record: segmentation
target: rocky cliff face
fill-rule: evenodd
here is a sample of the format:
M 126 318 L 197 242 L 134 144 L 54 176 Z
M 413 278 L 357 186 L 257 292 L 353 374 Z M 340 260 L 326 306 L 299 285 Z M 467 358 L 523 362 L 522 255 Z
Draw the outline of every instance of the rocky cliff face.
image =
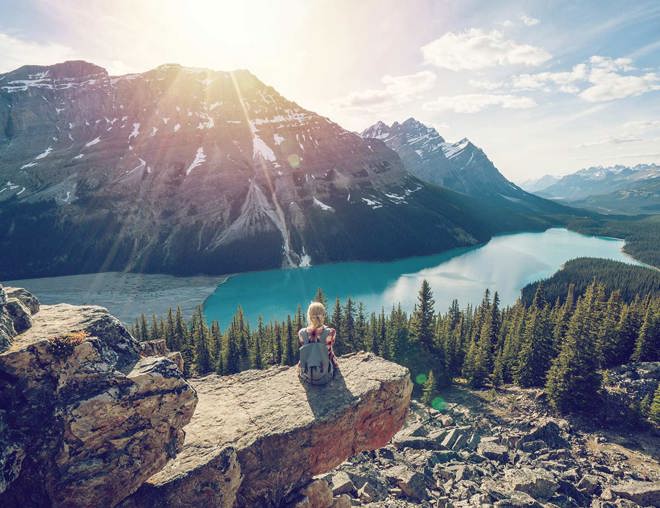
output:
M 199 404 L 191 422 L 186 428 L 186 443 L 176 459 L 155 475 L 121 506 L 127 507 L 232 506 L 278 506 L 316 474 L 325 473 L 357 453 L 383 447 L 402 425 L 408 408 L 412 387 L 407 369 L 367 353 L 360 353 L 340 358 L 341 370 L 331 384 L 323 387 L 303 386 L 299 380 L 295 368 L 273 368 L 263 371 L 248 371 L 237 375 L 221 377 L 213 375 L 191 381 L 199 396 Z
M 379 139 L 399 154 L 406 169 L 415 176 L 426 182 L 442 186 L 507 209 L 507 213 L 511 213 L 523 216 L 527 214 L 554 214 L 568 213 L 567 209 L 556 204 L 528 193 L 507 179 L 497 168 L 483 151 L 466 138 L 454 143 L 447 142 L 434 128 L 426 126 L 412 117 L 401 123 L 395 122 L 390 126 L 379 122 L 364 130 L 361 135 L 367 139 Z
M 398 155 L 379 140 L 365 139 L 281 96 L 247 71 L 221 72 L 165 64 L 146 73 L 112 77 L 102 68 L 86 62 L 67 62 L 50 66 L 26 66 L 0 76 L 0 250 L 0 276 L 7 278 L 111 270 L 178 273 L 227 273 L 253 269 L 351 259 L 380 259 L 433 252 L 486 240 L 503 226 L 485 221 L 482 203 L 427 185 L 406 172 Z
M 408 370 L 370 354 L 360 353 L 341 358 L 341 371 L 328 386 L 306 387 L 298 380 L 296 368 L 281 367 L 224 377 L 213 376 L 185 381 L 181 373 L 181 355 L 168 353 L 162 340 L 139 344 L 115 318 L 99 307 L 77 307 L 64 304 L 40 307 L 37 300 L 25 290 L 7 288 L 0 291 L 0 316 L 3 344 L 0 354 L 0 506 L 121 507 L 273 506 L 296 501 L 300 487 L 311 497 L 328 493 L 306 485 L 317 474 L 326 473 L 353 455 L 384 446 L 403 424 L 412 391 Z
M 6 289 L 7 300 L 0 307 L 0 321 L 3 325 L 0 355 L 0 506 L 112 506 L 135 490 L 150 476 L 161 469 L 180 449 L 184 437 L 183 426 L 190 420 L 197 401 L 195 391 L 184 379 L 175 362 L 161 356 L 143 356 L 140 345 L 117 320 L 100 307 L 76 307 L 65 304 L 39 307 L 37 300 L 25 290 Z

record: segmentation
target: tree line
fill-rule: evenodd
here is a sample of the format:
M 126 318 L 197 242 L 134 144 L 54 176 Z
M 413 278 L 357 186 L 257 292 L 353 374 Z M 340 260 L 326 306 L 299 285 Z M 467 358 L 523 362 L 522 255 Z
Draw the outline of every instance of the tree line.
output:
M 424 373 L 423 399 L 430 399 L 437 389 L 460 377 L 474 388 L 514 383 L 522 387 L 544 387 L 551 405 L 563 412 L 582 411 L 592 409 L 602 385 L 601 369 L 633 361 L 657 361 L 660 356 L 660 297 L 655 295 L 639 296 L 626 303 L 618 290 L 608 291 L 604 285 L 593 280 L 578 297 L 572 284 L 564 297 L 549 301 L 542 283 L 537 286 L 532 302 L 527 306 L 520 299 L 512 306 L 501 308 L 498 294 L 486 290 L 479 305 L 461 308 L 455 299 L 445 313 L 436 312 L 432 291 L 428 281 L 422 282 L 414 309 L 410 314 L 397 305 L 386 311 L 367 313 L 363 304 L 350 298 L 343 303 L 337 298 L 329 309 L 328 324 L 337 330 L 335 352 L 339 355 L 361 350 L 369 351 L 408 367 L 414 375 Z M 253 328 L 240 307 L 223 331 L 216 320 L 208 324 L 200 306 L 189 320 L 184 319 L 180 307 L 161 318 L 141 316 L 130 329 L 138 340 L 164 339 L 171 351 L 180 351 L 184 359 L 185 375 L 230 374 L 252 368 L 260 369 L 275 365 L 295 365 L 298 360 L 297 332 L 305 323 L 301 306 L 285 319 L 266 322 L 260 317 Z M 320 288 L 314 297 L 328 308 L 325 296 Z M 653 401 L 649 400 L 645 409 L 648 413 Z
M 567 261 L 563 267 L 549 278 L 543 280 L 544 290 L 546 296 L 549 301 L 554 301 L 558 298 L 562 301 L 566 297 L 569 285 L 574 284 L 574 295 L 582 295 L 590 283 L 596 278 L 610 292 L 615 289 L 619 290 L 621 298 L 628 303 L 638 296 L 642 297 L 651 294 L 660 294 L 660 270 L 606 259 L 583 257 Z M 521 297 L 525 305 L 529 306 L 533 299 L 539 281 L 526 285 L 521 291 Z

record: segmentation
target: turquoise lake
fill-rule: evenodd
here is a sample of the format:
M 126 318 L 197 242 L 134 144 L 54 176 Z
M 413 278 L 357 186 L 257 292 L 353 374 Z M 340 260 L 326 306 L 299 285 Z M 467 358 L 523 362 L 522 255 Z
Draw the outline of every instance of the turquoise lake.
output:
M 408 311 L 412 309 L 422 280 L 427 279 L 432 286 L 437 310 L 445 311 L 453 299 L 458 299 L 461 307 L 479 302 L 485 289 L 497 290 L 504 305 L 511 304 L 518 298 L 521 288 L 529 283 L 552 275 L 568 260 L 578 257 L 600 257 L 636 264 L 641 264 L 622 251 L 624 241 L 617 239 L 582 235 L 558 227 L 541 232 L 509 234 L 495 237 L 485 244 L 477 247 L 456 249 L 436 255 L 409 258 L 388 262 L 347 262 L 306 267 L 243 273 L 228 277 L 205 301 L 204 308 L 207 319 L 218 320 L 223 328 L 228 324 L 239 304 L 253 324 L 260 314 L 266 320 L 283 318 L 295 312 L 297 305 L 307 306 L 318 287 L 322 288 L 329 302 L 350 297 L 365 304 L 367 311 L 379 312 L 382 306 L 387 310 L 399 303 Z

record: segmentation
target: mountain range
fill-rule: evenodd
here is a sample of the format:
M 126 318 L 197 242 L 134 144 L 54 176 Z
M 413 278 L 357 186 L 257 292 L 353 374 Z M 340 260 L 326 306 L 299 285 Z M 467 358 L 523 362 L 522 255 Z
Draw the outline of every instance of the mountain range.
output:
M 381 140 L 399 155 L 405 167 L 411 174 L 428 183 L 448 188 L 488 203 L 510 209 L 513 214 L 524 209 L 531 214 L 566 213 L 565 209 L 524 190 L 507 179 L 502 174 L 483 151 L 466 138 L 454 143 L 447 142 L 433 127 L 426 126 L 412 117 L 401 123 L 395 122 L 389 126 L 383 122 L 378 122 L 361 132 L 364 138 Z
M 410 139 L 395 148 L 391 139 L 355 134 L 285 98 L 245 70 L 225 72 L 167 64 L 143 73 L 111 77 L 104 68 L 82 61 L 71 61 L 49 66 L 28 65 L 0 76 L 0 250 L 0 278 L 13 278 L 117 270 L 182 274 L 205 273 L 216 274 L 353 259 L 386 259 L 437 252 L 454 247 L 478 244 L 501 232 L 524 229 L 542 229 L 559 222 L 565 208 L 528 194 L 506 180 L 478 148 L 466 141 L 437 150 L 438 137 L 416 146 L 428 175 L 421 175 L 407 153 Z M 422 132 L 424 125 L 408 120 L 400 127 Z M 440 180 L 431 177 L 434 166 Z
M 608 167 L 598 166 L 586 168 L 562 177 L 547 175 L 540 179 L 527 181 L 522 184 L 524 188 L 541 196 L 575 206 L 591 209 L 600 213 L 622 213 L 626 214 L 655 213 L 660 212 L 660 167 L 656 164 L 639 164 L 634 166 L 617 165 Z

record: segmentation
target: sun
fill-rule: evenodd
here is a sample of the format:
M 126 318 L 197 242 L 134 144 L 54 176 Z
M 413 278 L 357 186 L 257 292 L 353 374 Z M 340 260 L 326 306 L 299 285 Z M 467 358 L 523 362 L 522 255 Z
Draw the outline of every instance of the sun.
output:
M 283 44 L 287 31 L 294 30 L 304 7 L 299 3 L 260 0 L 244 1 L 224 1 L 198 0 L 184 4 L 178 3 L 167 5 L 167 10 L 162 14 L 177 22 L 179 41 L 190 55 L 190 60 L 206 65 L 216 62 L 224 67 L 243 68 L 261 58 L 267 58 Z

